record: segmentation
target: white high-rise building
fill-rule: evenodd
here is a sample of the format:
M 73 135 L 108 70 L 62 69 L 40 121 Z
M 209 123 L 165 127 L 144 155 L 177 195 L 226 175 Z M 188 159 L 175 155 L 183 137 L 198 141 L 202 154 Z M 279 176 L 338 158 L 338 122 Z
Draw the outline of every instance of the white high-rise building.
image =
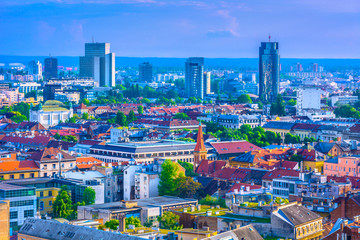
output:
M 297 114 L 302 114 L 303 110 L 308 109 L 320 110 L 321 108 L 321 95 L 323 91 L 322 91 L 320 87 L 312 86 L 307 86 L 305 85 L 303 86 L 297 90 Z
M 98 86 L 106 86 L 111 87 L 115 86 L 115 53 L 110 53 L 110 43 L 85 43 L 85 56 L 80 57 L 79 61 L 80 63 L 80 69 L 79 73 L 80 77 L 92 77 Z
M 28 75 L 34 75 L 35 80 L 41 80 L 42 78 L 42 65 L 39 61 L 35 62 L 36 61 L 30 61 L 28 64 L 28 68 L 27 66 L 28 71 Z

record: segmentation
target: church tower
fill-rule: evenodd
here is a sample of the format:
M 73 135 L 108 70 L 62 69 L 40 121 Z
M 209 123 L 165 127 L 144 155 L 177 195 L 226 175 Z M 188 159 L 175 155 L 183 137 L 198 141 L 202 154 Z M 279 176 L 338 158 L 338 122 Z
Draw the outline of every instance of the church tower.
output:
M 197 142 L 194 151 L 194 172 L 199 165 L 201 161 L 206 159 L 207 157 L 207 151 L 205 147 L 204 142 L 202 128 L 201 123 L 199 123 L 198 131 L 197 136 Z

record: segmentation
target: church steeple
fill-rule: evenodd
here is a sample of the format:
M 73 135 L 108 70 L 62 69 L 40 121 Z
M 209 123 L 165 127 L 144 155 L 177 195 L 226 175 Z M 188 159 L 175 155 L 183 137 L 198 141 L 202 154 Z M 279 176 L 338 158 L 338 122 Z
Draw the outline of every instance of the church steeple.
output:
M 207 151 L 204 144 L 204 141 L 202 129 L 201 122 L 199 122 L 199 124 L 197 136 L 197 142 L 194 151 L 194 171 L 198 167 L 201 161 L 206 159 L 207 155 Z

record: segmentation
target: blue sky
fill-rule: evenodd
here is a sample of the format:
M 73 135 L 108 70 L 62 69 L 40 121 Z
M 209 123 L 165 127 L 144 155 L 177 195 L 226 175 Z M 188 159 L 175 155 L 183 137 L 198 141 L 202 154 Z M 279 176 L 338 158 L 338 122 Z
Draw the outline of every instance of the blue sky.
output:
M 184 0 L 17 0 L 0 0 L 0 55 L 46 55 L 50 53 L 55 56 L 78 56 L 84 54 L 84 42 L 91 42 L 93 35 L 96 42 L 111 42 L 111 50 L 118 56 L 145 57 L 187 57 L 192 56 L 241 58 L 246 57 L 257 57 L 260 41 L 267 41 L 270 32 L 273 41 L 279 42 L 281 56 L 288 58 L 360 58 L 360 0 Z

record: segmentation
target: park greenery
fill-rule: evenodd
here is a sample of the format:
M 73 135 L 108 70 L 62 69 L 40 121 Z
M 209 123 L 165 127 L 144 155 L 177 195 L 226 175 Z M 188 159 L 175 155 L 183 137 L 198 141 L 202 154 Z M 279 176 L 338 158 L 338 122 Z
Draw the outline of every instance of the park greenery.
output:
M 350 118 L 360 119 L 360 111 L 356 110 L 356 108 L 351 106 L 352 105 L 346 104 L 345 105 L 341 105 L 337 107 L 334 111 L 334 114 L 337 116 L 335 117 Z M 355 106 L 359 107 L 360 109 L 360 104 L 356 103 L 355 102 Z
M 112 219 L 108 221 L 104 224 L 106 228 L 108 228 L 112 230 L 117 230 L 119 225 L 119 220 L 115 219 Z
M 226 208 L 227 207 L 225 201 L 226 200 L 222 198 L 218 198 L 212 197 L 210 195 L 206 195 L 206 197 L 200 200 L 199 199 L 199 204 L 204 205 L 214 206 L 218 205 L 223 208 Z
M 237 99 L 237 103 L 244 104 L 248 103 L 252 103 L 252 101 L 249 95 L 247 94 L 244 94 L 240 95 Z
M 5 115 L 11 119 L 13 121 L 17 123 L 21 123 L 21 122 L 29 120 L 30 110 L 30 106 L 29 104 L 24 102 L 20 102 L 20 103 L 10 106 L 11 107 L 5 106 L 1 109 L 0 110 L 0 115 Z
M 131 123 L 137 120 L 136 116 L 133 110 L 131 110 L 128 115 L 125 115 L 125 113 L 118 111 L 115 117 L 111 119 L 108 120 L 108 123 L 115 123 L 120 125 L 121 126 L 127 126 Z
M 63 141 L 67 142 L 71 142 L 75 143 L 79 140 L 75 137 L 77 136 L 70 135 L 62 136 L 58 133 L 57 133 L 54 135 L 54 139 Z
M 190 120 L 190 117 L 185 113 L 176 113 L 173 118 L 174 119 L 186 120 Z
M 134 225 L 136 227 L 140 227 L 142 226 L 141 223 L 140 219 L 137 217 L 132 216 L 127 218 L 126 217 L 125 222 L 126 228 L 129 228 L 129 225 Z

